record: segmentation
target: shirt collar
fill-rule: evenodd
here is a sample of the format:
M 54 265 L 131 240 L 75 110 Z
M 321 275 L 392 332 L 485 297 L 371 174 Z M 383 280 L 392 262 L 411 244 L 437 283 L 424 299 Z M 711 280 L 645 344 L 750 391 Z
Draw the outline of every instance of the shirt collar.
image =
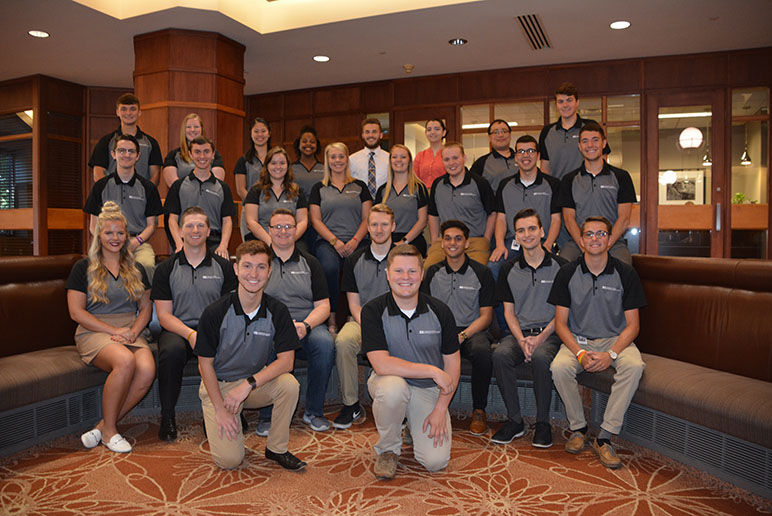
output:
M 380 263 L 388 258 L 385 258 L 380 262 L 377 261 L 375 257 L 372 253 L 372 246 L 368 245 L 364 254 L 364 258 L 379 263 Z M 389 249 L 389 253 L 395 246 L 395 243 L 394 245 L 393 241 Z M 387 257 L 388 255 L 388 251 L 386 255 Z
M 121 186 L 119 185 L 125 184 L 133 187 L 136 182 L 136 180 L 137 176 L 136 171 L 134 171 L 131 178 L 128 182 L 124 183 L 120 177 L 119 176 L 117 170 L 110 175 L 114 177 L 114 181 L 117 185 Z
M 611 255 L 608 255 L 607 263 L 604 269 L 599 276 L 607 274 L 613 274 L 614 270 L 614 267 L 612 263 L 614 259 Z M 592 273 L 587 266 L 585 260 L 584 253 L 580 258 L 580 265 L 583 273 L 592 275 Z
M 577 118 L 573 126 L 568 129 L 565 129 L 562 127 L 561 118 L 558 119 L 555 125 L 555 130 L 560 131 L 569 132 L 575 129 L 580 129 L 586 122 L 582 117 L 577 114 Z
M 300 258 L 300 254 L 297 246 L 294 246 L 293 251 L 289 258 L 285 261 L 282 261 L 280 257 L 274 252 L 274 259 L 280 264 L 285 264 L 289 262 L 299 262 Z
M 510 157 L 505 157 L 505 156 L 494 149 L 491 149 L 491 154 L 492 154 L 494 158 L 507 160 L 514 159 L 515 157 L 515 151 L 510 147 L 509 149 L 510 153 Z
M 144 138 L 145 134 L 140 128 L 141 127 L 137 126 L 137 131 L 135 135 L 132 135 L 138 140 Z M 120 124 L 116 129 L 115 133 L 116 137 L 121 135 L 123 134 Z
M 425 294 L 419 292 L 417 305 L 414 313 L 409 319 L 399 307 L 394 299 L 393 295 L 390 290 L 387 299 L 387 308 L 389 316 L 401 316 L 406 319 L 411 320 L 429 311 L 428 305 L 425 299 Z
M 544 174 L 537 167 L 537 172 L 535 180 L 531 185 L 525 186 L 521 179 L 521 171 L 516 172 L 514 177 L 516 182 L 522 185 L 526 188 L 534 185 L 538 185 L 542 184 Z
M 188 261 L 183 249 L 177 253 L 177 260 L 180 265 L 187 265 L 192 267 Z M 212 263 L 212 253 L 208 248 L 205 255 L 205 256 L 199 266 L 205 266 L 209 267 Z
M 610 175 L 611 171 L 607 162 L 604 160 L 603 168 L 601 170 L 597 175 Z M 584 159 L 580 167 L 580 174 L 584 175 L 593 176 L 586 169 Z
M 196 181 L 203 184 L 204 183 L 216 183 L 217 180 L 213 173 L 212 173 L 210 168 L 210 173 L 209 177 L 205 180 L 203 181 L 199 180 L 197 176 L 195 174 L 195 167 L 189 174 L 187 177 L 192 181 Z
M 231 303 L 237 316 L 247 316 L 240 302 L 238 294 L 238 288 L 230 293 L 231 299 Z M 265 292 L 263 292 L 261 303 L 259 307 L 256 315 L 250 322 L 258 319 L 267 317 L 266 298 Z
M 449 274 L 457 273 L 462 275 L 466 273 L 468 266 L 469 268 L 470 258 L 466 253 L 464 262 L 460 268 L 456 272 L 451 268 L 446 259 L 442 262 L 444 265 L 446 272 Z
M 542 261 L 535 269 L 531 267 L 526 260 L 524 253 L 520 253 L 518 260 L 520 268 L 523 269 L 529 268 L 533 270 L 537 270 L 543 267 L 547 267 L 551 265 L 552 261 L 552 254 L 542 247 L 544 249 L 545 253 Z
M 469 171 L 465 168 L 463 181 L 457 186 L 459 187 L 467 185 L 471 183 L 471 175 Z M 446 172 L 443 177 L 444 183 L 450 185 L 451 187 L 458 188 L 451 184 L 450 175 Z

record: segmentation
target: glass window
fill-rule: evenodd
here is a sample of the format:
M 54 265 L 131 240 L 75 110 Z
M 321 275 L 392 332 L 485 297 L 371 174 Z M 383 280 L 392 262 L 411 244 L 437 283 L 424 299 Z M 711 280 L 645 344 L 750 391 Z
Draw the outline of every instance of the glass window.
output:
M 600 123 L 602 120 L 602 101 L 601 97 L 580 97 L 579 101 L 578 112 L 582 118 L 590 118 Z M 555 105 L 554 96 L 550 103 L 550 121 L 553 122 L 557 120 L 559 116 Z
M 613 96 L 607 97 L 607 109 L 606 118 L 607 122 L 615 122 L 640 121 L 640 95 Z
M 640 202 L 641 196 L 641 131 L 639 126 L 613 126 L 606 129 L 607 140 L 612 152 L 608 156 L 608 162 L 613 166 L 627 170 L 630 174 L 634 185 L 638 201 Z
M 0 209 L 32 208 L 32 139 L 22 139 L 20 140 L 0 142 Z
M 487 131 L 487 128 L 491 121 L 490 114 L 490 104 L 480 104 L 482 105 L 462 106 L 461 109 L 461 118 L 462 130 L 468 130 L 483 129 Z
M 33 110 L 28 110 L 26 111 L 0 116 L 0 136 L 8 136 L 32 133 L 33 119 Z
M 538 102 L 525 102 L 505 104 L 498 104 L 494 105 L 494 118 L 506 120 L 514 130 L 515 127 L 530 127 L 532 126 L 541 128 L 544 124 L 544 103 L 540 101 Z
M 476 159 L 490 152 L 489 138 L 487 133 L 472 133 L 468 134 L 463 134 L 462 141 L 465 151 L 467 168 L 471 167 Z
M 764 87 L 755 88 L 735 89 L 732 93 L 732 117 L 753 116 L 769 116 L 769 89 Z

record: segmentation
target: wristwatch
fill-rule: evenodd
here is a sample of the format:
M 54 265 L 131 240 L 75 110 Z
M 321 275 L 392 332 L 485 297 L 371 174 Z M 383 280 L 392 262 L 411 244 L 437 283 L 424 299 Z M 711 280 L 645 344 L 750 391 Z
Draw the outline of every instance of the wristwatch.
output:
M 255 390 L 257 386 L 256 380 L 255 380 L 254 376 L 251 375 L 246 378 L 246 379 L 250 386 L 251 390 Z
M 608 353 L 611 359 L 613 360 L 617 360 L 618 354 L 612 350 L 609 350 Z
M 307 336 L 311 331 L 311 327 L 310 324 L 305 321 L 302 321 L 303 325 L 304 325 Z
M 458 334 L 460 334 L 464 341 L 468 339 L 468 337 L 465 331 L 462 331 Z

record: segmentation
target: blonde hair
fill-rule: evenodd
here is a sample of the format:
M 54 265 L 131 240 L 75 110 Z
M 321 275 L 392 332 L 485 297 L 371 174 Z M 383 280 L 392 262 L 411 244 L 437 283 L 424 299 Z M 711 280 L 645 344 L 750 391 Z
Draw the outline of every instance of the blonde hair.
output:
M 183 160 L 188 164 L 192 163 L 189 146 L 186 136 L 186 125 L 188 120 L 193 119 L 197 119 L 201 127 L 201 136 L 205 136 L 203 121 L 199 115 L 195 113 L 190 113 L 182 120 L 180 139 L 180 154 Z
M 411 151 L 407 146 L 400 144 L 396 144 L 392 146 L 389 155 L 389 165 L 387 179 L 384 190 L 384 195 L 381 202 L 386 203 L 391 192 L 393 181 L 393 177 L 394 173 L 392 168 L 391 159 L 391 155 L 395 149 L 401 149 L 407 152 L 408 158 L 408 179 L 407 183 L 409 195 L 413 195 L 418 185 L 423 183 L 414 172 L 413 167 L 413 160 Z
M 257 188 L 263 192 L 266 200 L 270 199 L 272 184 L 271 178 L 267 168 L 275 155 L 280 154 L 284 156 L 287 164 L 287 169 L 282 184 L 283 189 L 287 192 L 287 198 L 291 200 L 297 199 L 300 191 L 299 186 L 294 182 L 294 178 L 288 154 L 282 147 L 277 146 L 272 148 L 267 152 L 263 166 L 260 173 L 259 178 L 253 188 Z
M 106 222 L 115 221 L 121 222 L 126 230 L 127 222 L 118 205 L 111 201 L 107 201 L 103 206 L 97 220 L 95 231 L 88 252 L 88 267 L 87 271 L 88 283 L 88 294 L 92 300 L 106 304 L 110 302 L 107 296 L 107 277 L 110 273 L 102 262 L 103 256 L 100 234 Z M 140 271 L 136 268 L 134 255 L 129 249 L 129 238 L 127 230 L 127 237 L 120 251 L 120 264 L 119 277 L 123 282 L 124 286 L 128 293 L 128 299 L 132 301 L 139 301 L 145 289 Z
M 330 183 L 331 173 L 328 156 L 329 152 L 334 149 L 343 152 L 347 158 L 346 168 L 345 169 L 344 184 L 348 184 L 354 180 L 351 174 L 349 156 L 349 150 L 345 143 L 341 142 L 335 142 L 326 146 L 324 153 L 324 174 L 321 182 L 325 186 L 329 186 Z

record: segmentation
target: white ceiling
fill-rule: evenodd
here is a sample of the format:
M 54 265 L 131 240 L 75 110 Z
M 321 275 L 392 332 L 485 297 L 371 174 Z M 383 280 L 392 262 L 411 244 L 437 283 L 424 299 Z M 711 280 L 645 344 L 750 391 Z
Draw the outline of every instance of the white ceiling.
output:
M 402 65 L 414 64 L 413 76 L 491 69 L 624 58 L 679 54 L 772 46 L 772 0 L 488 0 L 347 20 L 263 35 L 216 11 L 180 7 L 120 20 L 70 0 L 1 0 L 0 5 L 1 80 L 40 73 L 91 86 L 132 87 L 133 57 L 133 36 L 170 27 L 217 32 L 245 45 L 245 94 L 249 94 L 406 77 Z M 553 48 L 534 52 L 528 45 L 514 16 L 537 13 Z M 322 3 L 334 11 L 333 0 L 282 0 L 289 14 L 311 3 Z M 630 20 L 632 27 L 623 31 L 611 31 L 607 24 L 618 19 Z M 49 39 L 35 39 L 26 34 L 32 28 L 52 33 Z M 448 39 L 461 36 L 470 42 L 461 48 L 448 45 Z M 331 62 L 319 65 L 310 59 L 316 54 L 330 55 Z

